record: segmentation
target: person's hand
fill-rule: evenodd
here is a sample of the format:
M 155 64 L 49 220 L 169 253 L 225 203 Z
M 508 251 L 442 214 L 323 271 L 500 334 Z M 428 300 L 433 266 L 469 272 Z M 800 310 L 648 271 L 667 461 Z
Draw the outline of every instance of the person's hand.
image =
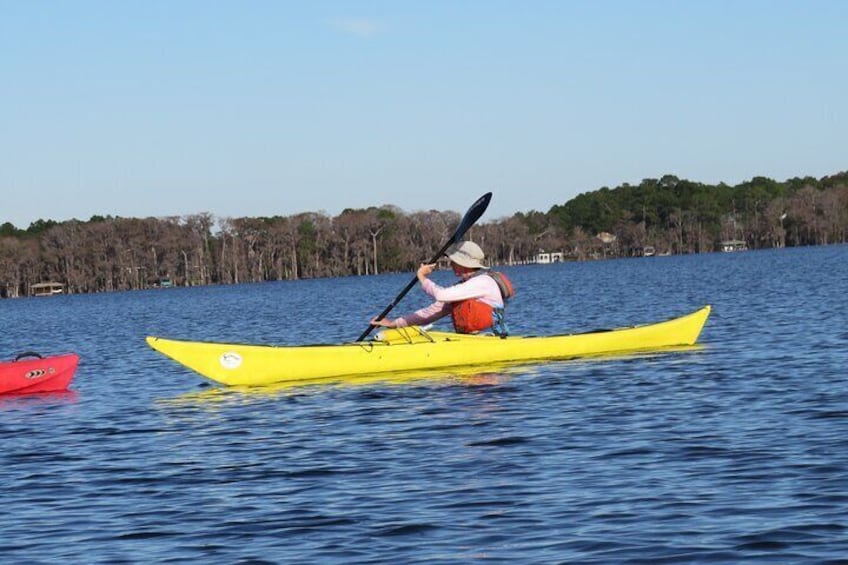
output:
M 393 321 L 386 318 L 383 318 L 379 320 L 375 316 L 370 322 L 371 326 L 392 328 L 396 327 Z
M 435 269 L 436 265 L 435 263 L 431 264 L 422 263 L 419 267 L 417 271 L 417 278 L 423 283 L 424 279 L 426 279 Z

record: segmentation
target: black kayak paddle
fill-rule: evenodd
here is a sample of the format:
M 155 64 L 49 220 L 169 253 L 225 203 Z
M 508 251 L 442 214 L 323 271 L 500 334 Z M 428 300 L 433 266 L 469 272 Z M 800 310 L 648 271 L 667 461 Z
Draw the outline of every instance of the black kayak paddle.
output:
M 487 208 L 492 196 L 492 192 L 488 192 L 475 201 L 465 214 L 451 238 L 445 244 L 432 258 L 429 263 L 436 263 L 450 246 L 460 241 L 469 228 L 481 217 Z M 418 280 L 416 275 L 412 279 L 396 298 L 382 311 L 376 319 L 378 321 L 383 319 L 400 301 L 412 288 Z M 375 326 L 370 325 L 359 337 L 356 341 L 362 341 L 372 332 Z

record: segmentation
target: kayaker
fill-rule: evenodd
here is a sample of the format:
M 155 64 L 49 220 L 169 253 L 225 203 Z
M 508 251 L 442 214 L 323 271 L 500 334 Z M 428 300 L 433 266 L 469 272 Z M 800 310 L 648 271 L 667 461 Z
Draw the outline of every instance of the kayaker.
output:
M 450 287 L 442 287 L 428 278 L 437 265 L 422 263 L 417 270 L 417 276 L 424 292 L 436 299 L 431 305 L 408 315 L 393 319 L 371 319 L 371 325 L 393 328 L 407 327 L 411 325 L 425 325 L 450 315 L 453 321 L 455 331 L 459 333 L 475 333 L 490 329 L 496 334 L 506 338 L 508 331 L 504 317 L 505 302 L 514 294 L 512 286 L 504 274 L 485 268 L 483 250 L 474 242 L 462 241 L 450 247 L 446 254 L 454 273 L 462 281 Z

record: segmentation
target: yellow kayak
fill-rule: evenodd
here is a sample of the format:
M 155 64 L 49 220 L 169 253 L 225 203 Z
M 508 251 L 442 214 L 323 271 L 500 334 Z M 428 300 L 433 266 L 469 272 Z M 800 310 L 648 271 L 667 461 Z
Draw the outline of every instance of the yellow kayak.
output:
M 706 306 L 685 316 L 654 324 L 579 334 L 539 337 L 510 336 L 504 339 L 491 335 L 471 335 L 427 330 L 417 327 L 383 330 L 373 340 L 332 345 L 282 346 L 196 342 L 149 337 L 145 340 L 154 349 L 211 380 L 230 386 L 258 386 L 305 383 L 329 379 L 352 380 L 383 373 L 416 371 L 506 363 L 519 363 L 655 350 L 695 344 L 710 313 L 710 306 Z

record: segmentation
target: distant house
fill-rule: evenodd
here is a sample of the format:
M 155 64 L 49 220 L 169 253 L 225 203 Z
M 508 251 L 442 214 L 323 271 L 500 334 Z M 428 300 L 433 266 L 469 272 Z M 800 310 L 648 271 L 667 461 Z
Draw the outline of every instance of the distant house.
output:
M 62 283 L 52 282 L 45 282 L 31 285 L 30 288 L 30 295 L 35 296 L 50 296 L 64 293 L 64 286 Z
M 720 242 L 719 247 L 720 251 L 727 252 L 744 251 L 748 249 L 745 240 L 725 240 Z
M 550 252 L 540 251 L 534 258 L 534 262 L 538 264 L 547 264 L 561 262 L 564 260 L 564 254 L 561 252 Z

